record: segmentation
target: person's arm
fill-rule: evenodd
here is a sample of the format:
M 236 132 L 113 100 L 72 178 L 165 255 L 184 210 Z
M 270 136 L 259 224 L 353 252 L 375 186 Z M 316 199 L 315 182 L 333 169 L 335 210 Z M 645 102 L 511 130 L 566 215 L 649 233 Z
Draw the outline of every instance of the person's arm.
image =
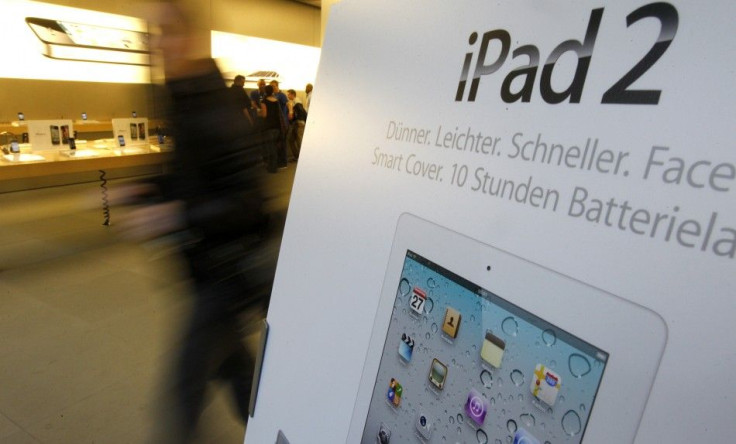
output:
M 243 102 L 245 106 L 242 110 L 244 115 L 252 128 L 256 125 L 250 111 L 252 107 L 252 103 L 245 91 L 242 91 L 242 95 L 244 99 Z
M 260 104 L 260 109 L 258 110 L 258 114 L 260 117 L 265 119 L 267 116 L 267 108 L 264 102 Z

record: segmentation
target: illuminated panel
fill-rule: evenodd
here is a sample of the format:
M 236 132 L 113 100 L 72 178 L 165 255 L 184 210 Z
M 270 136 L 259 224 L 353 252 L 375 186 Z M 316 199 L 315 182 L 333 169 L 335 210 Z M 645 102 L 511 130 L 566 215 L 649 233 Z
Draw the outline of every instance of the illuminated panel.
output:
M 3 42 L 3 52 L 6 60 L 17 60 L 18 63 L 0 63 L 0 78 L 123 83 L 150 83 L 148 44 L 146 25 L 143 19 L 25 0 L 0 0 L 0 8 L 3 12 L 3 25 L 0 29 L 0 38 Z
M 216 59 L 220 68 L 227 77 L 233 77 L 238 74 L 246 76 L 249 81 L 254 81 L 258 77 L 269 79 L 274 78 L 278 79 L 282 90 L 293 89 L 302 90 L 307 83 L 314 83 L 321 52 L 320 48 L 228 33 L 212 31 L 211 35 L 212 57 Z M 250 76 L 257 73 L 264 75 Z

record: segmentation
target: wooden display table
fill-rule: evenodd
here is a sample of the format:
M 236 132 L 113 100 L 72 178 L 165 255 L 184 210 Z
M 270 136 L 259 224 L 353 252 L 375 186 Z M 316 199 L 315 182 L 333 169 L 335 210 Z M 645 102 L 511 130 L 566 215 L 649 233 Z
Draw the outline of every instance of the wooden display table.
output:
M 73 120 L 73 129 L 79 133 L 92 133 L 109 132 L 111 138 L 112 132 L 112 121 L 91 121 Z M 8 122 L 0 123 L 0 132 L 8 132 L 14 134 L 20 138 L 21 134 L 27 132 L 27 121 L 21 122 L 15 121 L 17 122 Z M 149 128 L 154 128 L 161 125 L 161 122 L 154 120 L 149 120 Z
M 0 155 L 0 192 L 6 192 L 94 181 L 99 180 L 101 176 L 111 179 L 159 173 L 163 171 L 163 166 L 170 160 L 171 152 L 163 151 L 156 145 L 134 146 L 126 148 L 94 149 L 80 145 L 74 154 L 67 150 L 46 150 L 29 152 L 24 148 L 22 157 L 42 156 L 39 160 L 22 161 L 19 155 Z

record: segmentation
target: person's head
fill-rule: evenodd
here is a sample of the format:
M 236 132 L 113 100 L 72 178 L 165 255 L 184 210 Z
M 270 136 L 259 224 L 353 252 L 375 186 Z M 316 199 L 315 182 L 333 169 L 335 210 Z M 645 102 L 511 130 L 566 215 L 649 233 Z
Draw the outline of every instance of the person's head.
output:
M 233 85 L 239 87 L 244 87 L 245 81 L 245 77 L 241 75 L 236 75 L 233 82 Z
M 279 82 L 276 80 L 272 80 L 269 85 L 272 86 L 273 90 L 274 93 L 278 93 L 280 91 L 279 88 Z
M 291 89 L 290 88 L 287 92 L 287 96 L 289 100 L 293 100 L 296 98 L 296 94 L 295 90 Z
M 160 53 L 167 75 L 181 75 L 189 61 L 204 58 L 209 54 L 209 31 L 205 32 L 197 18 L 192 16 L 190 9 L 178 2 L 158 2 L 145 7 L 143 11 L 150 24 L 151 30 L 150 48 L 154 52 Z
M 264 91 L 265 97 L 269 97 L 273 95 L 274 94 L 274 90 L 272 86 L 270 85 L 266 85 L 264 89 Z
M 308 94 L 312 92 L 313 88 L 313 85 L 310 83 L 308 83 L 305 88 L 305 92 Z
M 266 85 L 266 84 L 264 79 L 259 79 L 257 83 L 258 89 L 263 92 Z

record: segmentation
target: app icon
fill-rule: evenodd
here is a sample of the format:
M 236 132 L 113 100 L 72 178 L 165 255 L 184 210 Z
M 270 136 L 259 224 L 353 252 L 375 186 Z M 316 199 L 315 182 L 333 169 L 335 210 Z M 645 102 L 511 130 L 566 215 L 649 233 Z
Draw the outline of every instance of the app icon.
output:
M 432 424 L 426 415 L 420 412 L 417 418 L 416 423 L 416 429 L 420 436 L 426 440 L 430 438 L 431 434 Z
M 403 388 L 395 378 L 391 378 L 388 392 L 387 393 L 387 397 L 388 401 L 392 403 L 396 407 L 400 406 L 401 399 L 403 392 Z
M 414 345 L 414 340 L 409 336 L 405 334 L 402 334 L 401 341 L 399 344 L 398 354 L 407 362 L 410 362 L 412 356 Z
M 447 307 L 442 328 L 443 332 L 452 338 L 456 338 L 458 332 L 459 326 L 461 320 L 461 316 L 458 311 L 451 307 Z
M 487 412 L 489 408 L 489 404 L 487 402 L 477 390 L 471 389 L 468 395 L 465 407 L 465 411 L 468 417 L 480 427 L 483 423 Z
M 505 348 L 505 342 L 501 339 L 493 334 L 490 330 L 486 330 L 485 338 L 481 350 L 481 358 L 490 365 L 496 368 L 500 368 Z
M 381 423 L 376 442 L 378 444 L 389 444 L 390 442 L 391 431 L 387 428 L 385 424 Z
M 429 381 L 436 387 L 441 390 L 443 389 L 444 385 L 447 375 L 447 367 L 441 362 L 435 358 L 432 362 L 429 374 Z
M 530 433 L 523 428 L 519 428 L 516 432 L 514 436 L 513 444 L 541 444 L 539 440 Z
M 561 386 L 561 377 L 557 374 L 543 365 L 538 363 L 535 368 L 535 369 L 530 388 L 532 393 L 536 398 L 550 406 L 554 405 L 556 398 Z
M 414 286 L 412 294 L 410 298 L 410 305 L 413 311 L 419 314 L 423 314 L 423 308 L 427 298 L 425 292 L 417 287 Z

